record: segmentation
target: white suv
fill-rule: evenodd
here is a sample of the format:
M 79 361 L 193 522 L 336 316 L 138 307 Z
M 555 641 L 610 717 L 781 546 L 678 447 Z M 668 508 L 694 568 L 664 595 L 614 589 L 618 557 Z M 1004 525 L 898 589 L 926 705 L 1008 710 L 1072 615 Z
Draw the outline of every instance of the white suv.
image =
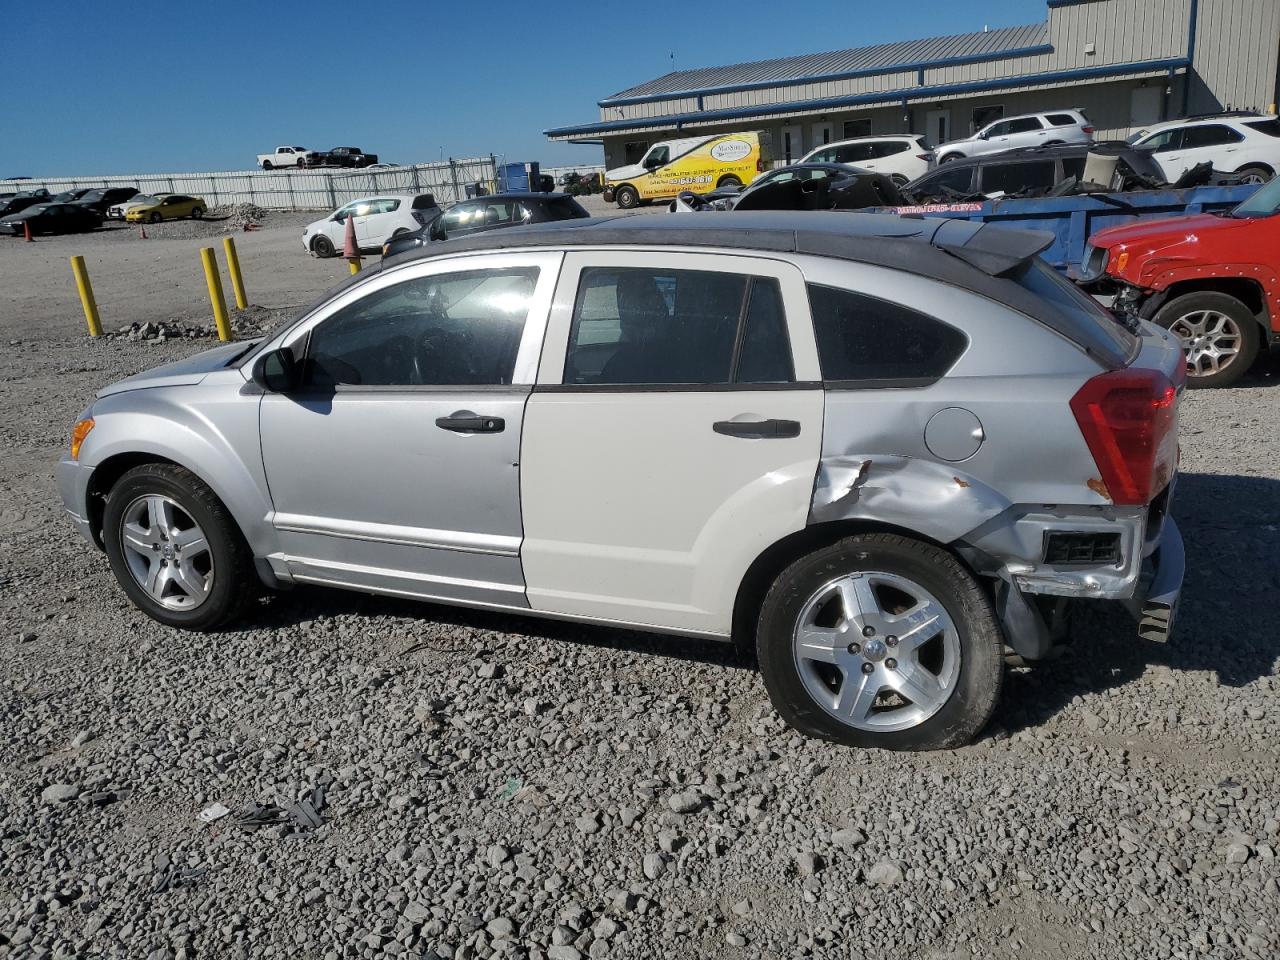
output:
M 1168 181 L 1175 181 L 1186 171 L 1203 162 L 1210 162 L 1216 170 L 1243 174 L 1246 182 L 1262 183 L 1271 179 L 1280 168 L 1280 120 L 1273 116 L 1255 115 L 1221 115 L 1210 117 L 1166 122 L 1138 130 L 1127 141 L 1138 149 L 1149 151 Z
M 838 141 L 812 150 L 802 158 L 801 163 L 822 162 L 848 164 L 889 176 L 896 184 L 901 185 L 922 176 L 929 171 L 933 155 L 924 137 L 916 133 L 891 136 L 870 136 Z
M 359 198 L 344 205 L 329 215 L 308 225 L 304 230 L 302 238 L 304 249 L 319 257 L 334 257 L 343 249 L 348 217 L 353 217 L 357 244 L 361 250 L 379 249 L 388 239 L 418 230 L 440 214 L 440 209 L 431 193 L 412 195 L 387 195 Z
M 989 154 L 1017 148 L 1074 143 L 1092 143 L 1094 128 L 1081 108 L 1034 113 L 1002 119 L 987 125 L 970 137 L 945 143 L 936 148 L 935 154 L 938 164 L 962 158 Z

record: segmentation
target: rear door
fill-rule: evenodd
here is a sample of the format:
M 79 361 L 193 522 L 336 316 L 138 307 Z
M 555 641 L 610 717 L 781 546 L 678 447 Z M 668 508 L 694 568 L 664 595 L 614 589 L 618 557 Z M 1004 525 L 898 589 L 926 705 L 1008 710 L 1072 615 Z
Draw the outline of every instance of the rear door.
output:
M 735 593 L 751 561 L 776 540 L 805 527 L 821 445 L 823 398 L 803 277 L 797 267 L 782 260 L 705 253 L 601 252 L 567 253 L 553 306 L 538 382 L 527 408 L 522 448 L 521 495 L 526 529 L 522 557 L 530 604 L 534 609 L 717 636 L 729 634 Z
M 1203 124 L 1182 128 L 1180 142 L 1177 149 L 1160 158 L 1170 178 L 1174 179 L 1200 163 L 1209 162 L 1218 170 L 1235 170 L 1235 160 L 1240 151 L 1244 135 L 1224 124 Z M 1171 172 L 1170 167 L 1177 169 L 1176 173 Z

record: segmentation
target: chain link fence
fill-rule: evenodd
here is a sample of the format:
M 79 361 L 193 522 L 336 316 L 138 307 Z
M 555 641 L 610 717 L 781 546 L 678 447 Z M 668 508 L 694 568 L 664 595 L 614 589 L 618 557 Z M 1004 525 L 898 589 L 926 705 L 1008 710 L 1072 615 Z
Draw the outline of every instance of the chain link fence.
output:
M 251 203 L 268 210 L 330 210 L 355 198 L 378 193 L 432 193 L 441 206 L 466 198 L 468 189 L 478 184 L 491 193 L 496 189 L 497 160 L 494 155 L 372 170 L 315 170 L 279 169 L 264 171 L 123 175 L 103 177 L 79 177 L 0 181 L 0 193 L 46 189 L 52 194 L 79 188 L 134 187 L 146 194 L 173 193 L 202 197 L 211 208 Z

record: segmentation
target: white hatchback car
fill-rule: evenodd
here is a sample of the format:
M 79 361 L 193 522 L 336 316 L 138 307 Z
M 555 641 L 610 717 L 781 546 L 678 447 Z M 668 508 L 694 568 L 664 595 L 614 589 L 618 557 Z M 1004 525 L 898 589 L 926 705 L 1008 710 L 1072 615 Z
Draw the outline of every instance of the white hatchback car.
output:
M 340 254 L 344 246 L 348 217 L 353 217 L 357 244 L 361 250 L 377 250 L 391 238 L 415 231 L 426 225 L 441 212 L 432 194 L 424 193 L 415 195 L 385 195 L 361 198 L 351 201 L 324 218 L 316 221 L 304 228 L 302 240 L 305 250 L 319 257 L 330 257 Z
M 847 164 L 888 176 L 900 186 L 929 172 L 933 154 L 924 136 L 915 133 L 889 136 L 870 136 L 839 141 L 824 145 L 811 151 L 803 157 L 800 163 L 813 163 L 822 162 Z
M 972 157 L 1026 147 L 1078 143 L 1092 143 L 1094 128 L 1081 108 L 1041 112 L 1001 119 L 985 126 L 970 137 L 945 143 L 936 148 L 935 155 L 938 164 L 966 157 Z
M 1210 162 L 1216 170 L 1243 174 L 1245 182 L 1260 183 L 1269 181 L 1280 169 L 1280 118 L 1262 115 L 1221 115 L 1210 117 L 1167 122 L 1139 130 L 1128 138 L 1128 142 L 1138 149 L 1149 151 L 1168 181 L 1175 181 L 1186 171 L 1203 162 Z

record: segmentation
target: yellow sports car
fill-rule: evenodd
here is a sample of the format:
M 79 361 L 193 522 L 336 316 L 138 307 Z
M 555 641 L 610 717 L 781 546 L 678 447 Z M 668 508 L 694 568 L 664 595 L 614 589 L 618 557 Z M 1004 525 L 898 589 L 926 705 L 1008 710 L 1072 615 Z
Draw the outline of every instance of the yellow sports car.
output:
M 155 198 L 149 202 L 130 206 L 125 215 L 125 219 L 130 222 L 146 222 L 155 223 L 163 220 L 187 218 L 200 219 L 208 207 L 203 198 L 173 194 Z

